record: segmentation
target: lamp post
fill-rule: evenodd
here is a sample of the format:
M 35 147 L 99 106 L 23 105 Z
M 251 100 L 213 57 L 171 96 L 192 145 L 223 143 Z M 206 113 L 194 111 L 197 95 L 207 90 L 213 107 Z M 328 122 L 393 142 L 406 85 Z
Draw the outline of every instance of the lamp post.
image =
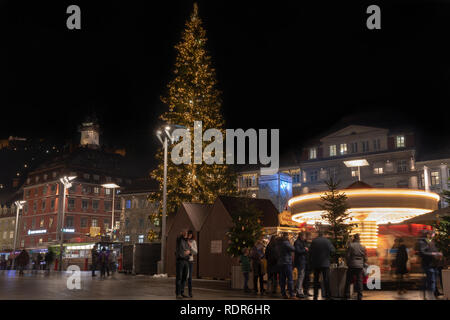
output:
M 113 190 L 112 209 L 112 214 L 110 239 L 113 241 L 114 220 L 115 208 L 115 193 L 117 188 L 119 188 L 121 187 L 114 183 L 106 183 L 108 184 L 103 184 L 102 187 L 111 189 Z
M 65 176 L 61 178 L 60 179 L 61 185 L 63 186 L 62 201 L 62 210 L 60 228 L 60 244 L 59 265 L 59 271 L 63 270 L 62 269 L 62 260 L 63 244 L 64 228 L 65 202 L 66 194 L 66 190 L 71 187 L 72 187 L 72 182 L 76 177 L 77 176 L 73 176 L 69 177 Z
M 168 151 L 168 139 L 173 143 L 174 139 L 170 133 L 171 127 L 168 125 L 164 127 L 164 130 L 157 130 L 157 136 L 160 141 L 163 145 L 164 151 L 164 165 L 163 188 L 163 210 L 162 214 L 161 237 L 161 272 L 164 273 L 165 267 L 166 236 L 166 230 L 167 208 L 167 167 L 168 155 L 167 157 Z M 175 126 L 173 127 L 185 128 L 181 126 Z M 160 137 L 164 134 L 164 138 Z
M 15 229 L 14 238 L 13 252 L 14 258 L 12 262 L 12 270 L 14 269 L 15 265 L 15 254 L 17 242 L 17 237 L 19 218 L 19 213 L 26 201 L 15 201 L 16 211 Z

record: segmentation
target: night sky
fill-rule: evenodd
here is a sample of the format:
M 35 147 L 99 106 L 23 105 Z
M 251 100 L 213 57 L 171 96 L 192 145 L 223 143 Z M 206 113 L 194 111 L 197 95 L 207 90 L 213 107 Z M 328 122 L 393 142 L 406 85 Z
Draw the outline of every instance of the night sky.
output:
M 281 152 L 301 147 L 308 139 L 328 130 L 343 118 L 375 125 L 406 125 L 414 127 L 430 148 L 438 148 L 448 142 L 450 113 L 450 5 L 440 1 L 279 1 L 268 2 L 254 1 L 207 0 L 199 2 L 199 12 L 207 32 L 208 46 L 223 95 L 223 110 L 227 128 L 281 128 Z M 0 101 L 1 115 L 0 138 L 15 135 L 29 137 L 48 137 L 61 140 L 76 139 L 78 125 L 89 113 L 96 112 L 103 130 L 102 138 L 105 143 L 126 147 L 129 152 L 151 159 L 159 144 L 154 134 L 159 115 L 166 110 L 159 98 L 171 77 L 175 54 L 174 45 L 178 42 L 186 20 L 191 13 L 193 1 L 19 1 L 0 1 L 0 42 Z M 366 7 L 371 4 L 379 4 L 382 12 L 382 30 L 366 29 Z M 81 7 L 82 30 L 67 30 L 66 25 L 66 7 L 74 3 Z

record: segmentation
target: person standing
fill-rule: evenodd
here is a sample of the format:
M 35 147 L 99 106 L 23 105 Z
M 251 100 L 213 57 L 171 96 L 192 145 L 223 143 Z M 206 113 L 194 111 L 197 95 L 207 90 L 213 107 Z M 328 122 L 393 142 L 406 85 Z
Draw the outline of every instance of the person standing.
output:
M 16 258 L 17 266 L 19 269 L 19 275 L 23 275 L 24 274 L 23 270 L 25 269 L 29 262 L 30 258 L 28 253 L 24 248 Z
M 99 254 L 95 247 L 93 247 L 91 251 L 92 262 L 91 266 L 92 272 L 92 277 L 94 277 L 96 276 L 95 272 L 99 261 Z
M 279 253 L 277 242 L 277 235 L 272 235 L 268 244 L 265 251 L 265 256 L 267 263 L 268 282 L 268 286 L 267 290 L 272 292 L 272 294 L 276 294 L 277 288 L 277 282 L 278 272 L 277 265 L 278 261 Z
M 264 250 L 262 242 L 259 239 L 255 244 L 251 251 L 250 256 L 252 262 L 253 278 L 253 289 L 255 294 L 258 294 L 258 279 L 259 281 L 259 291 L 262 296 L 265 292 L 264 288 L 263 271 L 262 259 L 264 258 Z
M 6 270 L 6 260 L 4 255 L 1 255 L 0 258 L 0 270 Z
M 355 276 L 356 278 L 355 286 L 355 290 L 357 293 L 357 299 L 362 301 L 363 279 L 363 271 L 364 267 L 367 262 L 367 256 L 366 249 L 360 242 L 360 234 L 355 234 L 352 242 L 349 243 L 347 250 L 346 258 L 348 267 L 347 271 L 345 287 L 345 299 L 350 299 L 350 284 Z
M 239 260 L 241 265 L 242 272 L 244 277 L 244 292 L 248 293 L 252 291 L 248 288 L 249 273 L 251 272 L 251 264 L 249 256 L 249 249 L 247 248 L 243 248 L 242 253 Z
M 297 239 L 294 243 L 295 252 L 294 259 L 294 266 L 297 270 L 297 272 L 296 295 L 299 298 L 305 298 L 303 291 L 303 283 L 305 276 L 306 265 L 306 261 L 308 249 L 306 242 L 306 237 L 305 232 L 300 232 Z
M 183 230 L 176 240 L 176 249 L 175 253 L 176 259 L 176 299 L 188 298 L 183 293 L 186 282 L 187 277 L 189 270 L 189 258 L 191 254 L 191 250 L 188 241 L 188 230 Z
M 54 260 L 55 256 L 54 257 L 54 252 L 50 249 L 48 249 L 47 253 L 45 255 L 45 261 L 46 273 L 49 274 L 50 274 L 50 267 Z
M 109 255 L 105 247 L 102 247 L 100 255 L 101 276 L 101 278 L 106 278 L 106 272 L 108 277 L 109 275 Z
M 421 262 L 423 270 L 426 276 L 425 281 L 425 300 L 428 292 L 430 299 L 433 299 L 436 290 L 436 286 L 437 260 L 443 255 L 438 250 L 433 240 L 434 232 L 430 230 L 423 230 L 423 236 L 418 242 L 418 253 L 421 258 Z
M 395 271 L 395 272 L 397 276 L 397 289 L 399 294 L 403 294 L 407 292 L 406 291 L 404 284 L 404 275 L 408 273 L 407 266 L 408 256 L 408 252 L 406 247 L 402 238 L 399 238 L 398 241 L 397 251 L 396 256 L 394 261 Z
M 197 255 L 198 251 L 196 240 L 194 238 L 194 234 L 192 230 L 188 230 L 188 243 L 190 250 L 189 261 L 188 280 L 187 278 L 189 297 L 191 298 L 193 297 L 192 288 L 192 277 L 195 258 L 194 260 L 194 255 Z M 184 291 L 182 289 L 182 295 Z
M 331 255 L 336 251 L 329 239 L 323 237 L 323 233 L 319 231 L 318 237 L 313 240 L 311 244 L 310 250 L 312 267 L 314 275 L 314 300 L 318 300 L 318 292 L 320 285 L 319 278 L 322 274 L 323 288 L 322 296 L 326 299 L 330 300 L 330 286 L 329 281 L 330 269 L 329 271 L 330 263 L 330 259 Z
M 311 233 L 309 232 L 305 232 L 305 242 L 306 248 L 308 248 L 305 259 L 306 260 L 305 273 L 303 285 L 303 292 L 306 297 L 308 297 L 313 296 L 309 293 L 310 285 L 310 281 L 312 270 L 311 257 L 310 253 L 311 239 Z
M 296 251 L 289 241 L 287 234 L 284 234 L 280 241 L 280 256 L 278 262 L 279 269 L 280 273 L 280 286 L 282 297 L 286 299 L 296 299 L 293 288 L 292 260 L 292 254 Z M 287 295 L 286 290 L 286 284 L 287 284 L 289 296 Z

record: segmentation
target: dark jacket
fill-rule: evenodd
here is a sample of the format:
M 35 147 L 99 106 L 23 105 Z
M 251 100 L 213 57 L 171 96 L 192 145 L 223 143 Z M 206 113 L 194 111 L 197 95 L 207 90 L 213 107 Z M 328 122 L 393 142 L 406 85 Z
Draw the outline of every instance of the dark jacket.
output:
M 394 263 L 396 270 L 394 271 L 398 274 L 404 274 L 408 273 L 407 267 L 408 255 L 407 250 L 405 245 L 400 245 L 397 250 L 397 253 L 395 259 L 395 263 Z
M 317 237 L 312 241 L 310 249 L 311 260 L 312 268 L 328 268 L 330 265 L 330 256 L 336 251 L 329 239 L 322 237 Z
M 176 241 L 176 249 L 175 253 L 177 261 L 178 260 L 184 260 L 188 261 L 189 259 L 189 255 L 186 255 L 185 252 L 186 250 L 190 250 L 190 247 L 187 240 L 182 236 L 179 236 Z
M 306 247 L 307 249 L 307 245 L 306 241 L 302 240 L 299 237 L 294 243 L 295 252 L 294 259 L 294 266 L 297 267 L 304 267 L 306 266 L 307 252 Z
M 277 265 L 292 265 L 292 253 L 295 252 L 295 248 L 292 246 L 288 240 L 281 240 L 279 244 L 280 255 L 278 261 Z
M 240 260 L 242 271 L 243 272 L 251 272 L 251 268 L 250 259 L 248 256 L 242 255 L 240 256 Z
M 349 244 L 347 251 L 346 260 L 347 258 L 347 264 L 349 268 L 364 268 L 364 266 L 367 261 L 367 257 L 366 248 L 362 245 L 361 245 L 360 241 L 354 241 Z
M 276 240 L 272 240 L 267 246 L 265 252 L 265 257 L 267 261 L 267 271 L 269 274 L 272 273 L 277 272 L 278 254 L 279 251 L 277 245 L 278 247 L 278 243 Z
M 436 267 L 437 263 L 437 259 L 435 258 L 438 258 L 433 255 L 433 252 L 438 252 L 438 250 L 435 245 L 434 241 L 427 242 L 426 238 L 420 238 L 418 242 L 418 251 L 420 258 L 421 256 L 422 267 L 426 268 L 429 267 Z

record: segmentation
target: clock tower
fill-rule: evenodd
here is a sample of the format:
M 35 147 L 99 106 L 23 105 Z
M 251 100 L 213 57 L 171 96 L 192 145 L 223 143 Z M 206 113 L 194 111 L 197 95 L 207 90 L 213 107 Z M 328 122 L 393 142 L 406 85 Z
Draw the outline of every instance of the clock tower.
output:
M 100 129 L 97 120 L 94 115 L 94 117 L 87 117 L 85 121 L 83 122 L 79 128 L 79 132 L 81 132 L 80 145 L 95 149 L 98 149 L 100 146 L 99 141 L 99 137 Z

